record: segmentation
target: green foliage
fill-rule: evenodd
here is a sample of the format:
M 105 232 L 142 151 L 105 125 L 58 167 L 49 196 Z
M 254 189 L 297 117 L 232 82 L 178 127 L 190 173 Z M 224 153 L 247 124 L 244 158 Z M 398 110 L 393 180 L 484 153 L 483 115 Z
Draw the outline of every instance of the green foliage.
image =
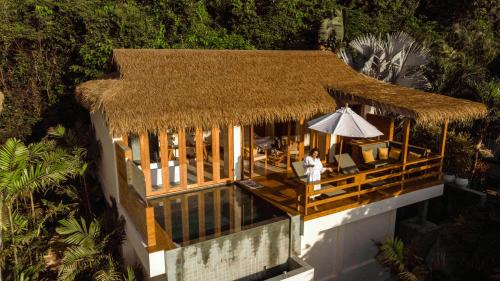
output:
M 405 281 L 415 281 L 426 280 L 426 277 L 429 272 L 427 267 L 421 258 L 415 255 L 410 247 L 405 247 L 404 243 L 397 237 L 393 238 L 388 238 L 382 243 L 377 244 L 379 251 L 375 257 L 378 262 L 383 266 L 388 267 L 391 272 L 391 274 L 397 278 L 396 280 Z

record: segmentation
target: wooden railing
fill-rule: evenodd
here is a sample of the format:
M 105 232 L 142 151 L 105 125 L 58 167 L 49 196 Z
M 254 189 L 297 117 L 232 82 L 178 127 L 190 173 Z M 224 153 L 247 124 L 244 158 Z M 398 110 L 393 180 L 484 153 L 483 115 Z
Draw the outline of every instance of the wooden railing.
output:
M 319 209 L 318 207 L 330 203 L 349 198 L 355 198 L 354 201 L 359 203 L 362 195 L 380 191 L 393 187 L 399 187 L 403 192 L 405 187 L 416 182 L 428 179 L 441 180 L 441 166 L 442 164 L 440 155 L 432 155 L 427 157 L 407 162 L 406 164 L 401 163 L 388 165 L 383 167 L 362 171 L 360 173 L 347 175 L 341 175 L 316 182 L 306 184 L 303 194 L 298 199 L 298 210 L 307 215 L 311 212 L 311 208 Z M 316 184 L 322 184 L 322 190 L 314 190 Z M 334 193 L 338 195 L 331 195 Z

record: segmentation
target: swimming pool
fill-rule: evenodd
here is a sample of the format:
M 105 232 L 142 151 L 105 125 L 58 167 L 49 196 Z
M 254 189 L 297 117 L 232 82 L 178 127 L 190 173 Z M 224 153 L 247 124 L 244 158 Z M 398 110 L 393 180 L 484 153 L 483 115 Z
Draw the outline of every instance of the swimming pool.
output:
M 170 196 L 151 201 L 154 208 L 155 220 L 171 238 L 173 242 L 180 246 L 184 246 L 252 228 L 261 225 L 288 218 L 286 213 L 276 208 L 262 199 L 235 185 L 226 185 Z

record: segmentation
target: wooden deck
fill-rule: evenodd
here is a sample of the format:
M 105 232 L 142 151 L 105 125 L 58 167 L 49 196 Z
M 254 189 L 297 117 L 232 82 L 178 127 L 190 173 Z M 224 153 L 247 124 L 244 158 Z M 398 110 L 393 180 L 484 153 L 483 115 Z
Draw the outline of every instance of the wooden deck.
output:
M 310 209 L 305 217 L 304 212 L 299 201 L 299 196 L 303 196 L 305 187 L 304 185 L 294 179 L 293 175 L 284 173 L 257 177 L 252 180 L 264 186 L 258 189 L 251 189 L 241 186 L 280 209 L 294 215 L 299 214 L 303 216 L 305 220 L 309 220 L 324 216 L 349 209 L 365 205 L 392 197 L 441 184 L 442 180 L 430 179 L 424 179 L 406 184 L 403 190 L 400 186 L 395 186 L 360 195 L 359 198 L 355 197 L 349 197 L 322 204 Z

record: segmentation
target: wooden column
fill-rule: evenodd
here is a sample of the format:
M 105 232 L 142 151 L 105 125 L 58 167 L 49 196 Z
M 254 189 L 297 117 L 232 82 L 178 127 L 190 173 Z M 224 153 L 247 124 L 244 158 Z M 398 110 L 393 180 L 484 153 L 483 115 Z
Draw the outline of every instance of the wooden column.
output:
M 187 188 L 187 162 L 186 141 L 185 128 L 179 128 L 178 135 L 178 144 L 179 158 L 180 180 L 180 186 L 183 190 Z
M 215 182 L 220 181 L 220 129 L 216 127 L 212 127 L 212 156 L 213 162 L 212 160 L 213 170 L 213 179 Z
M 198 127 L 195 132 L 196 152 L 196 162 L 197 180 L 197 184 L 201 186 L 204 182 L 204 152 L 203 135 L 203 131 L 202 129 Z
M 253 125 L 250 126 L 249 147 L 250 155 L 249 160 L 249 164 L 250 178 L 254 177 L 253 176 L 254 170 L 254 155 L 253 151 L 254 143 L 254 129 Z
M 245 159 L 245 140 L 244 142 L 245 136 L 245 127 L 243 126 L 240 127 L 241 137 L 241 172 L 241 180 L 243 180 L 245 178 L 244 173 L 245 167 L 244 163 Z
M 122 140 L 125 145 L 127 146 L 129 145 L 129 141 L 128 134 L 123 134 L 122 136 Z
M 403 130 L 404 136 L 403 134 L 402 151 L 402 157 L 401 155 L 402 163 L 402 173 L 403 173 L 401 177 L 401 189 L 404 189 L 405 173 L 408 155 L 408 148 L 410 133 L 410 126 L 411 122 L 409 118 L 405 118 Z
M 290 171 L 291 169 L 291 157 L 290 153 L 291 145 L 291 121 L 289 121 L 287 125 L 287 144 L 286 142 L 287 148 L 286 165 L 287 171 Z
M 313 130 L 309 130 L 310 134 L 310 149 L 318 147 L 317 146 L 317 141 L 318 135 L 317 137 L 317 132 Z
M 162 173 L 162 180 L 163 192 L 167 193 L 170 189 L 169 167 L 169 160 L 168 141 L 168 137 L 166 132 L 162 130 L 159 134 L 160 153 L 160 157 Z M 171 235 L 171 233 L 168 234 Z
M 228 147 L 226 152 L 225 150 L 225 155 L 226 153 L 228 159 L 228 163 L 223 164 L 228 165 L 229 177 L 230 181 L 234 181 L 234 126 L 230 124 L 228 127 Z
M 443 168 L 443 163 L 445 154 L 445 150 L 447 134 L 449 120 L 447 118 L 444 122 L 442 129 L 441 136 L 441 142 L 440 149 L 439 153 L 441 157 L 440 161 L 441 165 L 440 166 L 440 172 L 442 172 Z
M 304 118 L 301 118 L 299 122 L 299 131 L 300 137 L 299 146 L 299 150 L 298 161 L 302 161 L 304 158 L 305 149 L 304 147 L 305 129 L 305 122 Z
M 330 134 L 326 134 L 325 137 L 325 160 L 327 164 L 329 161 L 330 148 L 331 136 Z
M 144 174 L 145 182 L 145 192 L 146 196 L 150 196 L 152 192 L 151 174 L 150 165 L 149 143 L 149 137 L 147 132 L 140 134 L 140 146 L 141 168 Z
M 403 170 L 405 167 L 407 162 L 408 154 L 408 149 L 410 133 L 410 126 L 411 122 L 409 118 L 406 118 L 404 122 L 403 133 L 404 133 L 403 137 L 402 148 L 402 155 L 401 157 L 403 165 Z

